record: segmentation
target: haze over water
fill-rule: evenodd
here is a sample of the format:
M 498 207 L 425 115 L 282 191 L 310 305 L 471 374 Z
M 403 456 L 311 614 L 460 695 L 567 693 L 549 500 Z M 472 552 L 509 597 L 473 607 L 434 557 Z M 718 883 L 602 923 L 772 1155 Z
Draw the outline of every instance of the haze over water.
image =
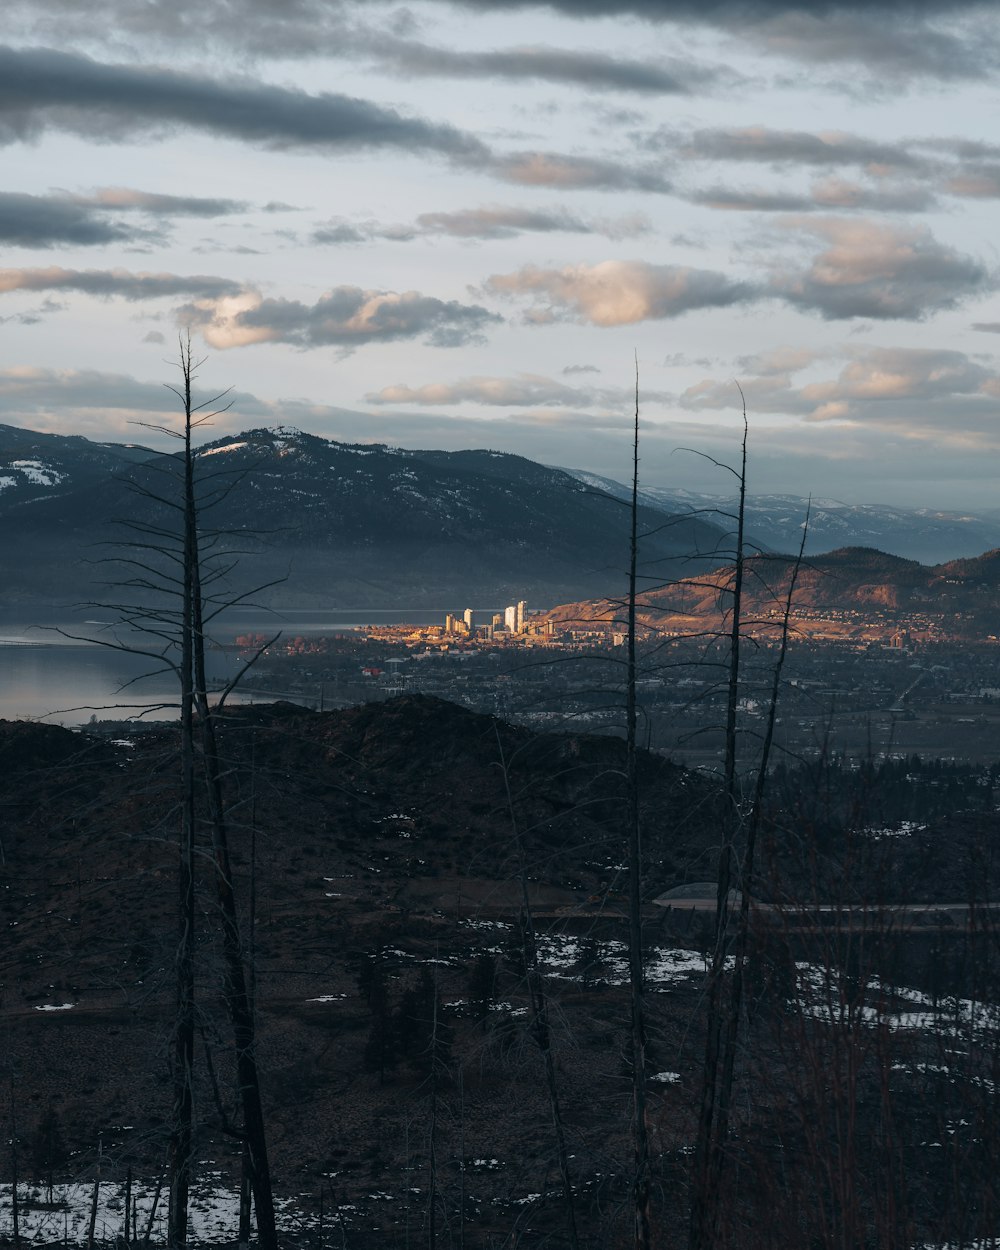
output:
M 154 659 L 129 654 L 92 642 L 75 640 L 57 632 L 57 628 L 8 623 L 0 633 L 0 717 L 7 719 L 44 719 L 70 726 L 87 723 L 93 714 L 98 720 L 139 716 L 150 705 L 178 703 L 177 681 L 169 672 L 147 677 L 159 666 Z M 344 609 L 339 611 L 295 611 L 286 617 L 277 614 L 231 613 L 215 632 L 217 642 L 231 644 L 237 634 L 250 633 L 286 637 L 349 631 L 364 624 L 435 623 L 444 619 L 445 611 Z M 210 678 L 227 680 L 237 672 L 238 659 L 233 652 L 212 649 L 207 656 Z M 65 623 L 58 627 L 69 633 L 93 638 L 110 635 L 101 621 Z M 175 705 L 148 712 L 151 719 L 169 719 L 177 714 Z

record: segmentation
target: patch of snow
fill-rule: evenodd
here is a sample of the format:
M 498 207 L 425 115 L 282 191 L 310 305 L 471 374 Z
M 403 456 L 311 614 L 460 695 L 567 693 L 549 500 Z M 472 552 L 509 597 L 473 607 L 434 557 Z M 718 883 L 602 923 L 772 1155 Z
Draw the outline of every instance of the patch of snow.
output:
M 47 486 L 57 485 L 64 480 L 65 475 L 60 473 L 51 467 L 37 460 L 13 460 L 10 467 L 18 469 L 28 481 L 38 485 Z
M 59 1004 L 36 1005 L 34 1009 L 43 1012 L 64 1011 L 72 1008 L 77 1004 L 70 1002 Z
M 220 447 L 203 450 L 198 453 L 199 456 L 205 457 L 217 454 L 222 454 L 240 450 L 248 446 L 245 441 L 241 441 L 225 445 Z
M 650 1076 L 648 1080 L 664 1084 L 680 1083 L 681 1077 L 679 1073 L 668 1071 L 663 1071 Z

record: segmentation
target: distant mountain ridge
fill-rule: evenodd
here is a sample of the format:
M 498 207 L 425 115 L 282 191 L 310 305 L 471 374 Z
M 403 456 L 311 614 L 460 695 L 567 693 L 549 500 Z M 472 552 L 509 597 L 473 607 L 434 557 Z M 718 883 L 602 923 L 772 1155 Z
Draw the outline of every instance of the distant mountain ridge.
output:
M 846 547 L 867 546 L 930 564 L 971 556 L 1000 545 L 1000 519 L 995 510 L 962 513 L 922 508 L 910 509 L 885 505 L 851 504 L 832 499 L 814 498 L 810 503 L 806 498 L 784 494 L 747 495 L 746 524 L 751 541 L 762 549 L 780 552 L 797 552 L 806 511 L 810 507 L 807 554 L 816 555 Z M 671 512 L 695 512 L 708 521 L 715 515 L 724 526 L 730 525 L 721 514 L 736 512 L 736 496 L 714 495 L 655 485 L 641 488 L 643 503 Z M 623 499 L 628 497 L 629 489 L 615 480 L 581 470 L 566 470 L 588 485 Z
M 947 636 L 982 639 L 1000 634 L 1000 549 L 979 556 L 931 566 L 869 548 L 849 547 L 806 559 L 797 575 L 793 604 L 796 630 L 844 636 L 912 629 L 922 636 Z M 680 631 L 718 627 L 722 608 L 728 609 L 732 566 L 680 581 L 671 586 L 639 594 L 637 617 L 647 629 Z M 764 555 L 749 558 L 743 593 L 743 613 L 749 631 L 773 632 L 782 613 L 795 561 L 788 556 Z M 588 600 L 560 605 L 548 615 L 558 623 L 606 622 L 624 619 L 620 601 Z
M 198 449 L 198 472 L 204 497 L 220 496 L 204 520 L 247 556 L 241 580 L 248 585 L 286 579 L 269 597 L 285 606 L 439 607 L 469 602 L 500 605 L 519 597 L 546 604 L 588 593 L 607 593 L 622 583 L 627 557 L 628 509 L 595 493 L 571 475 L 510 454 L 481 450 L 454 452 L 405 450 L 378 444 L 344 444 L 283 426 L 217 439 Z M 86 439 L 35 436 L 8 428 L 6 442 L 0 439 L 0 480 L 15 478 L 0 494 L 0 517 L 6 537 L 0 560 L 9 605 L 64 603 L 99 598 L 90 584 L 95 576 L 114 576 L 109 566 L 88 567 L 87 560 L 104 561 L 127 535 L 120 520 L 168 526 L 177 523 L 168 507 L 158 507 L 152 497 L 172 489 L 164 457 L 146 449 L 89 443 Z M 665 517 L 662 509 L 643 508 L 642 527 L 655 533 L 646 555 L 667 572 L 695 552 L 705 553 L 696 567 L 711 567 L 724 540 L 720 528 L 696 516 Z

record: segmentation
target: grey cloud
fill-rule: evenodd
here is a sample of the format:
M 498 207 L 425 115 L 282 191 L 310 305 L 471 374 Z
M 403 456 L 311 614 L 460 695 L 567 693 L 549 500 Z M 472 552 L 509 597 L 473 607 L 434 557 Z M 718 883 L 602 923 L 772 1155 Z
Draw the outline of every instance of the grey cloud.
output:
M 135 240 L 145 234 L 119 222 L 111 220 L 84 205 L 68 200 L 10 192 L 0 192 L 0 241 L 17 246 L 34 247 L 64 244 L 91 246 Z
M 336 221 L 317 228 L 311 236 L 311 241 L 316 244 L 325 245 L 329 244 L 334 245 L 360 243 L 375 237 L 370 229 L 353 225 L 345 221 Z
M 1000 198 L 1000 164 L 965 165 L 945 182 L 947 191 L 956 196 L 966 198 L 984 198 L 995 199 Z
M 323 244 L 352 244 L 374 239 L 394 241 L 409 241 L 418 236 L 444 235 L 462 239 L 488 239 L 511 238 L 530 232 L 547 233 L 560 232 L 601 235 L 615 239 L 634 237 L 648 232 L 652 227 L 644 215 L 634 214 L 617 219 L 589 218 L 562 208 L 532 209 L 514 206 L 489 206 L 481 208 L 419 214 L 413 226 L 387 226 L 374 222 L 352 223 L 343 219 L 335 219 L 313 231 L 312 242 Z
M 867 65 L 887 77 L 982 77 L 996 66 L 988 9 L 976 0 L 704 0 L 509 0 L 453 0 L 473 10 L 517 13 L 532 9 L 553 9 L 575 19 L 608 17 L 717 26 L 773 54 L 825 65 L 838 61 Z M 84 7 L 75 0 L 10 0 L 4 11 L 5 25 L 21 39 L 65 40 L 77 48 L 110 36 L 128 44 L 222 49 L 264 56 L 367 55 L 392 37 L 357 22 L 358 6 L 331 0 L 295 0 L 280 6 L 269 0 L 245 0 L 241 5 L 206 5 L 195 0 L 139 5 L 130 0 L 93 0 Z M 978 31 L 966 32 L 962 19 L 986 11 L 986 20 Z M 389 28 L 397 37 L 415 24 L 393 21 L 390 13 Z M 370 0 L 364 8 L 365 18 L 382 7 Z M 946 19 L 949 29 L 942 29 L 935 19 Z
M 982 332 L 993 333 L 1000 333 L 1000 322 L 978 322 L 972 324 L 972 329 Z
M 915 6 L 877 4 L 856 6 L 837 5 L 822 13 L 812 12 L 805 6 L 796 6 L 797 11 L 772 13 L 753 25 L 743 27 L 750 39 L 765 51 L 805 63 L 826 67 L 838 63 L 864 65 L 872 75 L 864 85 L 866 95 L 883 90 L 887 81 L 903 82 L 922 79 L 945 81 L 976 80 L 992 76 L 1000 62 L 993 22 L 988 21 L 962 26 L 961 11 L 986 13 L 985 7 L 974 3 L 929 5 L 922 12 Z M 859 85 L 832 76 L 827 83 L 851 91 Z M 934 22 L 941 17 L 949 23 L 946 30 Z
M 586 365 L 569 365 L 564 367 L 561 372 L 567 376 L 576 374 L 589 373 L 600 373 L 600 369 L 593 365 Z
M 142 342 L 163 345 L 165 342 L 165 337 L 162 332 L 154 330 L 150 330 L 143 338 Z
M 246 79 L 215 79 L 167 69 L 106 64 L 81 56 L 49 49 L 0 48 L 0 140 L 9 142 L 31 138 L 49 126 L 94 138 L 133 136 L 181 126 L 277 149 L 358 150 L 390 147 L 407 151 L 432 151 L 473 165 L 486 161 L 489 153 L 478 140 L 447 124 L 432 123 L 362 99 L 332 93 L 314 94 Z
M 51 266 L 44 268 L 0 269 L 0 294 L 22 291 L 58 290 L 78 292 L 101 297 L 119 297 L 132 301 L 154 298 L 185 296 L 212 298 L 238 294 L 243 288 L 240 284 L 217 276 L 203 275 L 180 276 L 167 273 L 136 273 L 121 269 L 105 270 L 74 270 Z
M 125 187 L 102 187 L 87 195 L 64 193 L 66 199 L 84 206 L 117 211 L 135 210 L 163 216 L 179 216 L 212 217 L 229 215 L 246 211 L 249 206 L 246 202 L 228 199 L 153 193 Z
M 695 191 L 687 197 L 691 202 L 722 210 L 799 213 L 835 208 L 891 212 L 922 212 L 933 208 L 937 202 L 934 194 L 924 185 L 906 184 L 866 186 L 841 179 L 831 178 L 814 184 L 807 193 L 786 191 L 737 188 L 720 185 Z
M 698 20 L 704 18 L 745 18 L 754 19 L 799 12 L 825 17 L 838 12 L 877 12 L 902 16 L 944 16 L 981 7 L 982 0 L 451 0 L 456 4 L 477 9 L 512 10 L 546 7 L 580 18 L 611 17 L 629 15 L 652 21 Z
M 983 264 L 939 242 L 927 229 L 912 227 L 890 227 L 862 219 L 829 218 L 817 219 L 804 218 L 787 221 L 786 228 L 825 244 L 806 268 L 776 267 L 771 284 L 772 292 L 796 307 L 815 311 L 827 319 L 864 318 L 920 320 L 930 313 L 954 307 L 970 297 L 993 289 L 997 280 Z
M 675 58 L 662 58 L 654 62 L 628 59 L 592 52 L 583 52 L 537 45 L 490 51 L 455 51 L 412 41 L 375 37 L 369 45 L 378 58 L 401 74 L 461 78 L 492 77 L 516 81 L 534 80 L 583 86 L 590 91 L 608 90 L 647 95 L 684 94 L 707 87 L 721 77 L 733 77 L 718 70 Z
M 493 157 L 489 165 L 491 173 L 503 180 L 525 186 L 544 186 L 562 189 L 586 189 L 615 191 L 632 190 L 663 193 L 671 191 L 671 183 L 660 166 L 637 166 L 605 159 L 544 152 L 521 152 Z
M 708 128 L 686 133 L 662 127 L 645 141 L 648 147 L 659 150 L 667 150 L 685 159 L 698 161 L 713 160 L 764 163 L 778 167 L 793 166 L 838 167 L 850 165 L 878 169 L 901 169 L 921 171 L 927 167 L 927 158 L 898 143 L 877 142 L 851 133 L 834 131 L 819 133 L 789 130 L 778 130 L 758 125 L 733 128 Z
M 108 214 L 135 210 L 165 216 L 179 215 L 216 216 L 243 210 L 246 206 L 236 201 L 154 194 L 127 188 L 102 188 L 90 195 L 73 194 L 62 191 L 45 196 L 14 192 L 0 192 L 0 241 L 18 246 L 29 247 L 69 244 L 80 246 L 96 246 L 118 242 L 143 242 L 159 238 L 159 231 L 113 217 Z
M 420 338 L 437 347 L 454 347 L 479 339 L 487 327 L 503 320 L 481 306 L 441 300 L 414 291 L 399 293 L 340 286 L 327 292 L 312 306 L 298 301 L 263 297 L 251 290 L 243 291 L 238 297 L 199 301 L 178 310 L 181 318 L 199 326 L 208 344 L 221 349 L 257 343 L 288 343 L 307 348 L 326 346 L 357 347 L 368 343 Z
M 991 9 L 980 0 L 706 0 L 602 0 L 550 0 L 547 6 L 576 18 L 622 17 L 631 16 L 653 22 L 679 22 L 716 25 L 770 53 L 797 61 L 827 66 L 837 62 L 864 65 L 880 76 L 904 80 L 926 77 L 947 81 L 963 78 L 978 79 L 992 74 L 998 63 Z M 455 0 L 470 7 L 512 11 L 541 6 L 535 0 Z M 948 23 L 947 30 L 938 25 L 939 18 Z M 833 84 L 850 87 L 842 79 Z M 973 21 L 962 23 L 966 15 Z
M 754 299 L 762 293 L 748 283 L 736 282 L 719 273 L 672 265 L 656 265 L 640 261 L 607 261 L 592 265 L 576 265 L 553 270 L 527 266 L 512 274 L 491 276 L 484 286 L 494 295 L 535 298 L 538 302 L 525 314 L 528 320 L 539 324 L 559 320 L 574 320 L 607 327 L 679 316 L 696 309 L 733 306 Z

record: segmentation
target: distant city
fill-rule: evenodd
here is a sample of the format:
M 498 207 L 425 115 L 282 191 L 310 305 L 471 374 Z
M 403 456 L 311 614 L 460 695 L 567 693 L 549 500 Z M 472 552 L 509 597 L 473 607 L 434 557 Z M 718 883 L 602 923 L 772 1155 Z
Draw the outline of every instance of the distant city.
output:
M 546 618 L 540 613 L 529 614 L 525 600 L 519 600 L 514 604 L 510 604 L 501 613 L 492 613 L 489 621 L 477 621 L 477 612 L 471 608 L 466 608 L 461 617 L 450 613 L 445 616 L 444 634 L 449 637 L 461 636 L 487 641 L 514 635 L 533 635 L 552 638 L 556 632 L 554 622 Z

